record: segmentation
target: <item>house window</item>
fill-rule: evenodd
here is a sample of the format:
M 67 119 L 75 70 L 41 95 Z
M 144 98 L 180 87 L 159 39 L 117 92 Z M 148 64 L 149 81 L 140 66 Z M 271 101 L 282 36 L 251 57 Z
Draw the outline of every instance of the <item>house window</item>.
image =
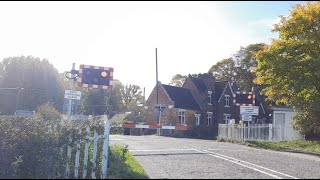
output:
M 212 91 L 208 91 L 208 96 L 209 100 L 208 104 L 211 105 L 212 105 Z
M 198 114 L 195 114 L 196 121 L 196 125 L 200 125 L 200 116 L 202 115 Z
M 212 118 L 212 114 L 214 113 L 210 112 L 207 112 L 207 125 L 209 126 L 211 122 Z
M 224 116 L 225 124 L 229 124 L 229 123 L 231 116 L 230 114 L 224 114 Z
M 225 95 L 225 107 L 230 107 L 230 95 Z
M 179 123 L 182 125 L 186 124 L 185 123 L 185 111 L 179 111 Z

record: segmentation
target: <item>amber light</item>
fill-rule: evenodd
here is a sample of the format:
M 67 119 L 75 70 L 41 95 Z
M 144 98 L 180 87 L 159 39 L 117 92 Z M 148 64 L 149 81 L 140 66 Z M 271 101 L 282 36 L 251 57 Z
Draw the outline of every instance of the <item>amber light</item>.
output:
M 108 75 L 106 71 L 102 71 L 101 74 L 102 77 L 107 77 L 107 75 Z

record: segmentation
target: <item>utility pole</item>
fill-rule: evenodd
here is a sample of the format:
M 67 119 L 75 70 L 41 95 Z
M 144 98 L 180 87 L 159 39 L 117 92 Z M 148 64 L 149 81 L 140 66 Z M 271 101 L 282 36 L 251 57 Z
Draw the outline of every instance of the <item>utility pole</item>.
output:
M 71 119 L 72 111 L 72 106 L 73 100 L 71 99 L 69 99 L 68 110 L 68 117 L 69 121 Z M 73 90 L 74 88 L 74 74 L 71 74 L 72 79 L 71 77 L 70 82 L 70 90 Z M 75 63 L 72 63 L 72 70 L 75 70 Z
M 158 68 L 157 55 L 157 47 L 156 49 L 156 86 L 157 100 L 157 105 L 158 103 Z
M 156 89 L 157 103 L 157 107 L 155 108 L 159 108 L 158 109 L 159 115 L 158 125 L 160 125 L 161 121 L 161 105 L 158 107 L 159 103 L 158 94 L 158 68 L 157 53 L 157 48 L 155 49 L 156 51 L 155 50 L 156 54 Z M 159 136 L 160 134 L 160 129 L 157 129 L 157 132 Z

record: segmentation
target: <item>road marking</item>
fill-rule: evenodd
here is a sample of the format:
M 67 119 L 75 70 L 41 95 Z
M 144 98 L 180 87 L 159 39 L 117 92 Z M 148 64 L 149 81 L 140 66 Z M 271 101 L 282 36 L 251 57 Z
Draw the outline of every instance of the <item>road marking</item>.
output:
M 246 150 L 237 150 L 223 149 L 208 149 L 208 151 L 248 151 Z
M 275 173 L 281 174 L 281 175 L 289 177 L 295 179 L 300 179 L 298 178 L 293 176 L 280 172 L 274 170 L 261 166 L 248 162 L 234 158 L 224 155 L 220 154 L 215 152 L 216 155 L 231 159 L 235 161 L 240 161 L 247 164 L 261 168 Z M 206 150 L 203 151 L 210 153 L 212 153 Z
M 151 149 L 147 150 L 128 150 L 131 152 L 140 152 L 138 151 L 143 152 L 147 152 L 162 151 L 186 151 L 190 150 L 188 151 L 192 150 L 193 152 L 193 149 Z
M 265 174 L 274 178 L 280 179 L 284 179 L 283 178 L 278 176 L 274 174 L 269 173 L 265 171 L 258 169 L 254 167 L 249 166 L 245 164 L 242 164 L 245 163 L 249 164 L 253 166 L 254 166 L 271 171 L 275 173 L 276 173 L 289 177 L 296 179 L 300 179 L 277 171 L 273 170 L 257 165 L 247 162 L 230 157 L 216 153 L 210 152 L 205 150 L 203 151 L 192 148 L 185 147 L 185 148 L 192 149 L 195 151 L 212 156 L 218 158 L 228 161 L 232 163 L 237 164 L 244 167 L 248 168 L 261 173 Z M 242 163 L 240 163 L 241 161 Z

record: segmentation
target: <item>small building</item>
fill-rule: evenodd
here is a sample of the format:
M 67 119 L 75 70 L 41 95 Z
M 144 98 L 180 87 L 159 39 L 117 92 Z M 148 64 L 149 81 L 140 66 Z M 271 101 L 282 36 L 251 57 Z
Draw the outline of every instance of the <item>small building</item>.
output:
M 273 126 L 274 130 L 273 137 L 274 140 L 296 140 L 305 139 L 304 135 L 300 134 L 299 131 L 295 130 L 293 127 L 293 116 L 295 116 L 296 112 L 294 112 L 293 108 L 287 107 L 272 107 L 273 111 Z

